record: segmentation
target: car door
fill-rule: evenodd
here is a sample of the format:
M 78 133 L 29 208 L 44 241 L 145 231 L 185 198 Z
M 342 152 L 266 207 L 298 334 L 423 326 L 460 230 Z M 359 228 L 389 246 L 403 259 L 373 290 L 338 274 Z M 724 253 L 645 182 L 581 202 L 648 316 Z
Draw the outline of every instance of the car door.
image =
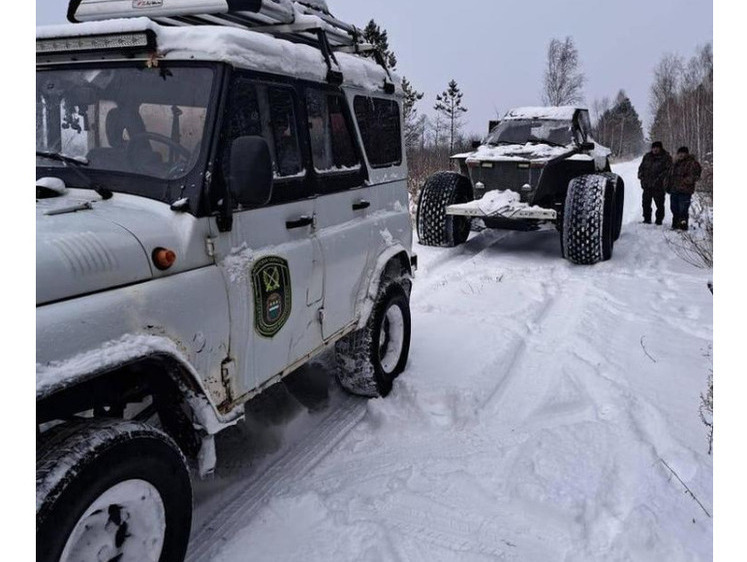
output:
M 323 276 L 321 254 L 313 229 L 314 199 L 306 168 L 303 144 L 299 138 L 299 100 L 295 87 L 290 83 L 257 81 L 235 72 L 229 88 L 225 122 L 215 171 L 217 184 L 229 177 L 226 168 L 231 140 L 246 135 L 265 137 L 270 147 L 274 165 L 273 195 L 268 205 L 251 209 L 233 208 L 231 230 L 219 233 L 217 220 L 214 224 L 213 242 L 216 259 L 224 274 L 229 296 L 231 324 L 229 379 L 234 400 L 291 368 L 323 344 L 319 310 L 322 305 L 322 286 Z
M 366 173 L 361 151 L 356 139 L 352 116 L 345 99 L 340 91 L 326 86 L 307 86 L 304 95 L 315 186 L 318 195 L 316 203 L 316 231 L 324 261 L 324 297 L 322 329 L 326 340 L 350 326 L 356 319 L 356 305 L 371 257 L 370 250 L 373 232 L 371 189 L 366 180 Z

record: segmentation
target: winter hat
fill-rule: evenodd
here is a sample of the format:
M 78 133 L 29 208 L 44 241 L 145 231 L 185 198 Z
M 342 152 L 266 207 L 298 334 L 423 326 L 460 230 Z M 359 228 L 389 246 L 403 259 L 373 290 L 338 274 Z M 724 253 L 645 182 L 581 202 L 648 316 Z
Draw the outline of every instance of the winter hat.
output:
M 678 155 L 679 154 L 689 154 L 689 148 L 685 146 L 681 147 L 677 150 Z
M 651 149 L 658 148 L 663 150 L 663 143 L 659 141 L 656 141 L 651 144 Z

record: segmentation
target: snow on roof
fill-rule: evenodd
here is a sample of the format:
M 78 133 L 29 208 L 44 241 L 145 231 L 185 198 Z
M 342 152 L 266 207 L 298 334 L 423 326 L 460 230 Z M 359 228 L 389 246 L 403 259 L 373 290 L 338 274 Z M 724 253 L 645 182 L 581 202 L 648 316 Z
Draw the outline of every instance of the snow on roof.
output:
M 556 107 L 524 107 L 512 109 L 507 112 L 504 119 L 508 120 L 515 119 L 538 119 L 561 120 L 572 120 L 578 108 L 571 106 L 560 106 Z
M 288 75 L 296 78 L 322 82 L 326 81 L 328 70 L 322 53 L 318 48 L 277 38 L 268 34 L 244 29 L 220 26 L 196 26 L 170 27 L 162 26 L 145 17 L 37 27 L 37 38 L 42 39 L 123 33 L 151 30 L 156 34 L 159 58 L 175 60 L 206 60 L 223 62 L 239 67 L 269 73 Z M 383 89 L 384 82 L 388 77 L 384 69 L 371 59 L 345 53 L 335 53 L 345 84 L 375 91 Z M 396 74 L 391 74 L 397 91 L 401 93 L 401 80 Z

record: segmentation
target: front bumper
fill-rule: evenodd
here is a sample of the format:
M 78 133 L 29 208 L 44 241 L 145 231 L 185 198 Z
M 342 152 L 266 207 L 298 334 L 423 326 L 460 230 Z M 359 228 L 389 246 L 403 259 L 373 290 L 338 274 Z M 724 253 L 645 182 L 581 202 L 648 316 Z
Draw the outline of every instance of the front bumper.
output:
M 507 191 L 488 191 L 481 199 L 465 203 L 446 206 L 446 215 L 452 215 L 486 219 L 499 218 L 514 220 L 556 221 L 558 214 L 556 210 L 531 205 L 521 202 L 518 193 Z

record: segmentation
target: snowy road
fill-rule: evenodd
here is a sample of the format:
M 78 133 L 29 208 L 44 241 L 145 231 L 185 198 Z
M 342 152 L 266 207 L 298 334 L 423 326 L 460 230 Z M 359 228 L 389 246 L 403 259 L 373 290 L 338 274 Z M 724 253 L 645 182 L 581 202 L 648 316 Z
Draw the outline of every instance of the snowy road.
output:
M 421 265 L 412 298 L 413 340 L 409 366 L 388 399 L 368 402 L 343 395 L 331 382 L 323 364 L 309 366 L 292 381 L 292 395 L 283 388 L 251 405 L 249 420 L 221 438 L 218 452 L 225 452 L 214 480 L 197 484 L 197 505 L 188 560 L 253 561 L 599 560 L 666 561 L 711 560 L 712 545 L 712 459 L 708 455 L 705 429 L 698 417 L 699 396 L 711 367 L 712 298 L 706 286 L 710 273 L 687 264 L 672 252 L 667 229 L 639 223 L 640 188 L 636 179 L 637 161 L 615 167 L 627 181 L 626 224 L 611 261 L 592 267 L 575 267 L 560 258 L 556 232 L 523 233 L 487 232 L 473 235 L 466 245 L 454 249 L 416 248 Z M 702 504 L 696 503 L 666 465 L 672 468 Z

